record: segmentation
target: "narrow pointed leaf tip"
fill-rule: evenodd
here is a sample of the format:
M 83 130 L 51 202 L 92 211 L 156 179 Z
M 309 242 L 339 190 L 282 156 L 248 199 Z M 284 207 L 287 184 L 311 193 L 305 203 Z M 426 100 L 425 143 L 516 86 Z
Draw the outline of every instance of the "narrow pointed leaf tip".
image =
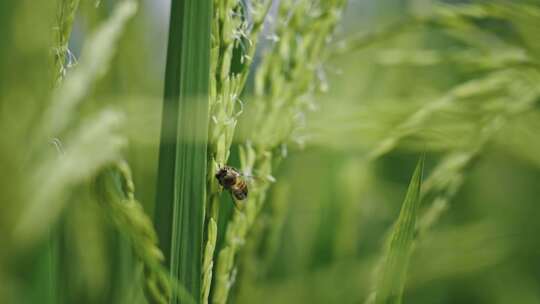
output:
M 387 303 L 398 304 L 402 302 L 402 296 L 406 280 L 406 274 L 415 239 L 415 226 L 419 207 L 421 202 L 420 195 L 424 163 L 424 155 L 422 155 L 417 164 L 407 190 L 406 196 L 399 215 L 389 239 L 387 250 L 381 270 L 380 275 L 380 279 L 377 286 L 376 303 Z

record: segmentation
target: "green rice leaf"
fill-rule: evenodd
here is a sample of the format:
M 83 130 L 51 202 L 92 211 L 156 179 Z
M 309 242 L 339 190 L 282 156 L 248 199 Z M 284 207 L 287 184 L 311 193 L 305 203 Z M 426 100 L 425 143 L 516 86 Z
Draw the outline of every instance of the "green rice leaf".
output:
M 418 210 L 420 203 L 420 193 L 422 181 L 422 175 L 424 164 L 424 156 L 422 156 L 416 167 L 409 185 L 406 196 L 399 215 L 392 232 L 389 242 L 384 263 L 380 272 L 381 276 L 377 289 L 377 293 L 375 303 L 401 303 L 403 291 L 405 285 L 407 268 L 413 248 L 415 228 Z
M 212 10 L 212 0 L 174 0 L 171 4 L 171 11 L 165 81 L 165 86 L 159 159 L 157 194 L 155 221 L 160 244 L 172 276 L 185 286 L 192 296 L 200 303 L 201 281 L 203 230 L 205 206 L 209 92 L 210 58 L 210 34 Z M 178 299 L 173 295 L 172 303 L 177 303 Z

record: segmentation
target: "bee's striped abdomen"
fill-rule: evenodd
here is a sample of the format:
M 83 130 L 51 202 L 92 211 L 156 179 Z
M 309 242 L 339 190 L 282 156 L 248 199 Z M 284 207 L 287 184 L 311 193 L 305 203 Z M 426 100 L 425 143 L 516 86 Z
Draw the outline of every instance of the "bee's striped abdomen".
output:
M 231 187 L 231 191 L 234 196 L 237 200 L 243 200 L 247 198 L 248 193 L 248 189 L 247 184 L 243 179 L 239 178 L 238 178 L 235 184 Z

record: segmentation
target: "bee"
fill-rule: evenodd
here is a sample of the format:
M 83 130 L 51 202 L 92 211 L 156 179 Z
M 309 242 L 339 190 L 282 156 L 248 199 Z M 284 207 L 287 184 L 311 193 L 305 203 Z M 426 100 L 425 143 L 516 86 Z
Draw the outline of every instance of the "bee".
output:
M 248 194 L 248 185 L 242 174 L 233 167 L 225 166 L 218 170 L 215 176 L 221 186 L 225 189 L 229 191 L 235 200 L 241 201 L 246 199 Z

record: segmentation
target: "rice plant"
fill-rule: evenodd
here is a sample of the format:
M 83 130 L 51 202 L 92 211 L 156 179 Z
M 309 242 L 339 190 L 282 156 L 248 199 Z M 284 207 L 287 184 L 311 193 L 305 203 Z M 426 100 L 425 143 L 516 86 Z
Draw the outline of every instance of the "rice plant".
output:
M 540 6 L 536 0 L 499 1 L 387 0 L 211 0 L 31 1 L 0 1 L 0 171 L 0 303 L 526 303 L 539 303 L 537 220 L 538 208 L 540 65 Z M 235 170 L 234 188 L 215 177 L 225 167 Z M 232 190 L 242 186 L 245 199 Z

